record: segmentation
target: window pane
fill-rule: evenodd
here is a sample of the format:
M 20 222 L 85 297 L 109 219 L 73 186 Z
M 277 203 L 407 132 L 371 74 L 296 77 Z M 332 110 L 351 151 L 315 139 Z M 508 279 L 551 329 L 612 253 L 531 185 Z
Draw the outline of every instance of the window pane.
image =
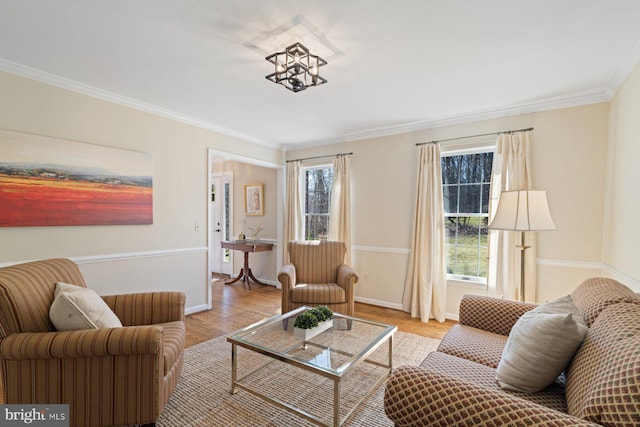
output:
M 481 184 L 470 184 L 468 185 L 461 185 L 459 190 L 460 194 L 459 199 L 459 213 L 480 213 Z
M 488 152 L 486 153 L 481 153 L 477 155 L 481 157 L 482 171 L 482 182 L 489 183 L 491 179 L 491 175 L 493 158 L 493 152 Z
M 487 214 L 488 214 L 489 210 L 490 187 L 490 184 L 486 183 L 487 184 L 482 184 L 481 207 L 481 212 Z
M 453 186 L 447 185 L 443 185 L 443 199 L 444 209 L 445 213 L 458 213 L 458 185 Z
M 441 162 L 443 184 L 458 184 L 459 171 L 460 163 L 461 156 L 452 156 L 448 157 L 442 157 Z

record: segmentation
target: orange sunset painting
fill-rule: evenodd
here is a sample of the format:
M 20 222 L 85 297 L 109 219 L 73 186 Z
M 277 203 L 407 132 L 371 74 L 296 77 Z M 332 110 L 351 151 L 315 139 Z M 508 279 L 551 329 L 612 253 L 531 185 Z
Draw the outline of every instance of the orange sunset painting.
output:
M 153 224 L 153 214 L 152 160 L 149 154 L 14 132 L 0 131 L 0 227 L 53 226 L 120 225 Z

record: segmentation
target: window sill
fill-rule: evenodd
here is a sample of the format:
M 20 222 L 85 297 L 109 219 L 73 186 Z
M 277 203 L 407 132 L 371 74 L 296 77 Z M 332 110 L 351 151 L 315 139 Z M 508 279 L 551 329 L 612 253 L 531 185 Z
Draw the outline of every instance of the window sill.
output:
M 447 277 L 447 285 L 450 286 L 470 288 L 481 289 L 486 289 L 487 287 L 486 282 L 477 280 L 469 279 L 464 279 L 456 277 Z

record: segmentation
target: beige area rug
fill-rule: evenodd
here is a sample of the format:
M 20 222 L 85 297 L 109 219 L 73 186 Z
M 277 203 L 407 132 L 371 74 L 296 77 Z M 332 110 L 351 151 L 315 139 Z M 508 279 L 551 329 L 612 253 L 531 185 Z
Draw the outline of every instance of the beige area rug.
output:
M 235 395 L 230 395 L 231 375 L 231 346 L 223 336 L 186 349 L 183 373 L 177 387 L 158 421 L 159 427 L 188 426 L 249 426 L 296 427 L 317 425 L 312 422 L 278 407 L 244 390 L 238 390 Z M 267 368 L 261 371 L 265 375 L 257 375 L 251 385 L 296 406 L 301 406 L 330 423 L 332 419 L 333 382 L 322 377 L 274 360 Z M 360 396 L 371 394 L 350 417 L 345 426 L 393 426 L 385 415 L 383 403 L 384 381 L 374 390 L 370 390 L 382 373 L 382 368 L 363 362 L 347 379 L 341 382 L 341 414 L 347 413 Z M 440 341 L 397 331 L 394 336 L 393 361 L 395 366 L 420 364 L 428 353 L 435 350 Z M 272 360 L 239 347 L 238 361 L 239 375 Z M 388 346 L 384 344 L 372 355 L 372 359 L 385 360 Z

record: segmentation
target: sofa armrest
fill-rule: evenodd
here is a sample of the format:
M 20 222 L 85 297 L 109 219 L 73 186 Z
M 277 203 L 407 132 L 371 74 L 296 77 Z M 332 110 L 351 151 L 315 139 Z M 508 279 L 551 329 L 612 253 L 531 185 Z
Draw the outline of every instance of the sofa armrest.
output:
M 175 321 L 184 321 L 186 297 L 184 293 L 180 292 L 148 292 L 144 293 L 137 293 L 114 295 L 108 295 L 101 297 L 119 318 L 123 326 L 144 325 L 150 325 Z
M 296 284 L 296 272 L 294 264 L 285 264 L 279 271 L 277 276 L 282 288 L 282 292 L 287 292 L 291 290 Z
M 565 413 L 554 410 L 507 393 L 489 389 L 473 384 L 464 382 L 450 376 L 418 367 L 403 366 L 394 370 L 386 385 L 384 400 L 385 413 L 394 423 L 396 427 L 409 426 L 473 426 L 514 425 L 593 426 L 597 425 Z
M 12 334 L 0 341 L 0 358 L 8 360 L 67 359 L 91 357 L 114 356 L 125 356 L 137 354 L 159 354 L 162 347 L 163 332 L 161 326 L 145 325 L 119 328 L 97 329 L 37 333 L 31 332 Z
M 460 303 L 459 318 L 459 323 L 463 325 L 474 327 L 482 330 L 508 336 L 513 326 L 524 313 L 538 306 L 537 305 L 528 303 L 476 295 L 464 295 Z

